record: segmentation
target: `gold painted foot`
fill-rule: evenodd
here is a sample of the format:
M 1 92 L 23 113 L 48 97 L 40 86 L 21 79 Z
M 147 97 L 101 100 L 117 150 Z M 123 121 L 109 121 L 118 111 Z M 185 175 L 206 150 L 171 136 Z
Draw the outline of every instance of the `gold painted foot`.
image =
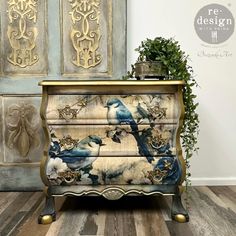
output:
M 54 203 L 54 198 L 51 196 L 46 196 L 46 200 L 45 204 L 46 203 L 44 208 L 42 212 L 38 218 L 38 223 L 41 224 L 49 224 L 56 220 L 56 215 Z
M 185 215 L 182 214 L 178 214 L 174 216 L 174 220 L 179 223 L 186 223 L 188 221 Z
M 171 215 L 172 219 L 176 221 L 177 222 L 181 223 L 185 223 L 189 221 L 189 217 L 188 213 L 183 206 L 181 200 L 181 196 L 178 194 L 177 194 L 173 196 L 172 204 Z
M 38 221 L 39 224 L 49 224 L 56 220 L 55 217 L 56 216 L 49 215 L 45 215 L 43 216 L 39 216 Z

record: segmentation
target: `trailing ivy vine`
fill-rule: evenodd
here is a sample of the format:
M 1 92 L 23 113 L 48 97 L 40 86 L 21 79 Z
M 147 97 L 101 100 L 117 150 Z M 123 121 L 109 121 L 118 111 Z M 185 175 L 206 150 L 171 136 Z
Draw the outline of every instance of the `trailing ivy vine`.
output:
M 179 44 L 176 40 L 172 38 L 168 39 L 162 37 L 158 37 L 154 39 L 147 39 L 141 42 L 141 45 L 134 50 L 139 53 L 138 62 L 149 61 L 161 61 L 167 68 L 170 74 L 163 80 L 184 80 L 185 84 L 183 88 L 183 96 L 185 111 L 185 115 L 183 125 L 181 132 L 182 147 L 183 147 L 185 153 L 186 171 L 187 169 L 186 178 L 186 188 L 191 184 L 189 179 L 190 175 L 190 158 L 194 155 L 192 154 L 198 150 L 197 143 L 197 138 L 199 131 L 199 117 L 196 110 L 197 110 L 198 104 L 195 100 L 196 96 L 193 91 L 193 88 L 199 86 L 193 76 L 193 71 L 192 67 L 188 63 L 188 55 L 186 55 L 184 51 L 182 51 Z M 132 64 L 132 72 L 128 72 L 126 77 L 134 77 L 134 67 Z

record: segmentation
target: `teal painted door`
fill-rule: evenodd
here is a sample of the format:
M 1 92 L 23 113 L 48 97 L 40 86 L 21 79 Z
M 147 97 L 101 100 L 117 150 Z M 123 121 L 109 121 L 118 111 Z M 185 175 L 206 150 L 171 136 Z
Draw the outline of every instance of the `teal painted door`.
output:
M 88 80 L 92 79 L 101 80 L 121 79 L 126 69 L 126 1 L 112 0 L 77 1 L 35 0 L 0 0 L 0 53 L 1 57 L 0 66 L 0 190 L 35 190 L 42 189 L 42 184 L 39 173 L 40 161 L 44 144 L 44 137 L 39 112 L 41 100 L 41 89 L 37 83 L 42 80 L 63 80 L 83 79 Z

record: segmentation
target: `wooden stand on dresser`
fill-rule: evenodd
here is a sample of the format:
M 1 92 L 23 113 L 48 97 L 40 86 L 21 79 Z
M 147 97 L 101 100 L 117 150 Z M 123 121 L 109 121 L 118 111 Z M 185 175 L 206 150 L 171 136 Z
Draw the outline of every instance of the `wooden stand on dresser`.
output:
M 186 172 L 180 141 L 180 132 L 183 122 L 184 110 L 182 92 L 184 81 L 152 81 L 43 81 L 39 84 L 43 87 L 43 97 L 41 107 L 41 114 L 46 140 L 46 144 L 41 162 L 41 177 L 45 185 L 46 203 L 45 208 L 39 217 L 39 223 L 45 224 L 50 223 L 56 219 L 56 214 L 54 206 L 54 197 L 68 195 L 83 196 L 103 196 L 110 200 L 117 200 L 123 196 L 142 195 L 172 195 L 173 199 L 171 213 L 172 219 L 181 222 L 187 222 L 189 217 L 181 202 L 181 191 Z

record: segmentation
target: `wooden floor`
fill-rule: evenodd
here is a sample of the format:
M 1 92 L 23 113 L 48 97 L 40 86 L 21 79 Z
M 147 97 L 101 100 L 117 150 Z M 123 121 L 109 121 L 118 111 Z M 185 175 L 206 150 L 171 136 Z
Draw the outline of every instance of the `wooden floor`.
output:
M 236 186 L 230 186 L 228 187 L 195 187 L 190 190 L 191 199 L 189 200 L 190 206 L 190 222 L 181 224 L 171 221 L 170 216 L 170 210 L 169 206 L 171 202 L 170 197 L 125 197 L 117 201 L 109 201 L 103 198 L 93 197 L 78 197 L 56 198 L 57 217 L 57 221 L 49 225 L 37 225 L 37 218 L 43 207 L 44 203 L 43 194 L 39 192 L 34 193 L 28 192 L 23 193 L 11 192 L 0 192 L 0 236 L 12 235 L 27 236 L 52 236 L 56 235 L 63 236 L 86 235 L 104 235 L 111 236 L 115 235 L 126 236 L 146 236 L 160 236 L 172 235 L 189 236 L 193 235 L 200 236 L 232 236 L 236 235 Z

